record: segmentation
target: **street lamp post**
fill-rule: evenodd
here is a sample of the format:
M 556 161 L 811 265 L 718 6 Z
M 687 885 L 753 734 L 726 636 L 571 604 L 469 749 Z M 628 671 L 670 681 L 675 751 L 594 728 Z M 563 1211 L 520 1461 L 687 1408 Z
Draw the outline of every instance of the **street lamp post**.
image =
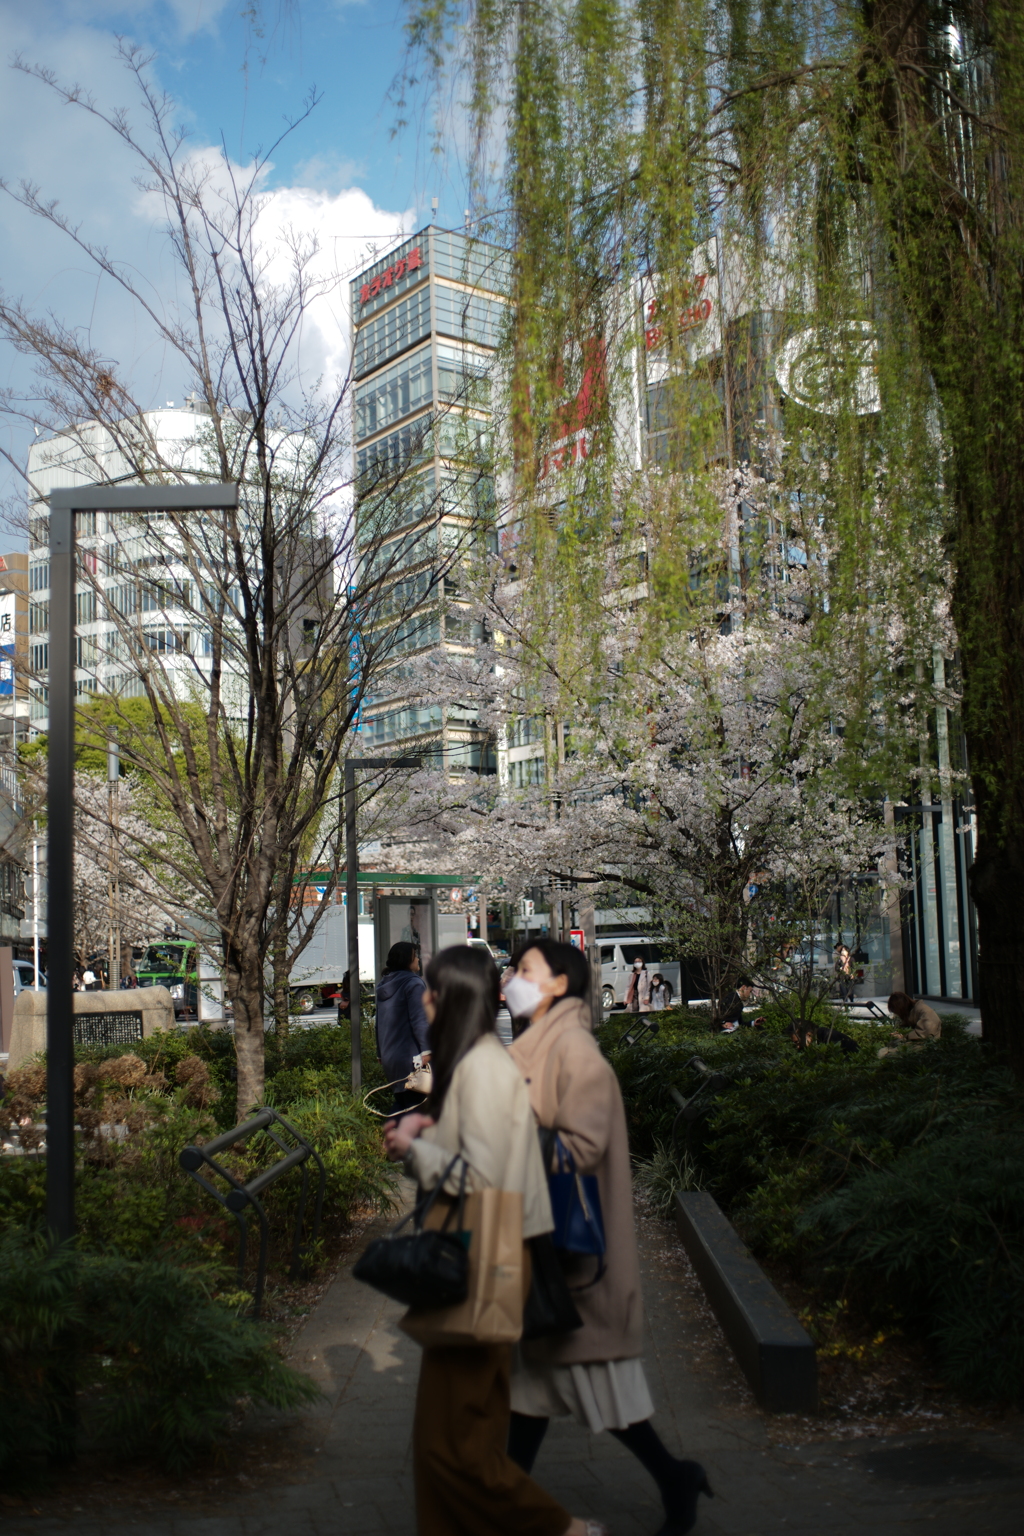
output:
M 376 758 L 349 758 L 345 759 L 346 889 L 351 1045 L 351 1083 L 353 1095 L 360 1090 L 362 1082 L 361 1039 L 361 999 L 358 942 L 358 855 L 356 821 L 356 769 L 420 768 L 422 759 L 415 757 Z
M 47 1002 L 47 1221 L 53 1242 L 69 1241 L 75 1234 L 74 1183 L 74 1042 L 73 1013 L 74 939 L 74 752 L 76 580 L 75 512 L 184 512 L 234 508 L 238 503 L 238 485 L 119 486 L 96 485 L 50 492 L 50 606 L 48 713 L 47 937 L 48 945 Z

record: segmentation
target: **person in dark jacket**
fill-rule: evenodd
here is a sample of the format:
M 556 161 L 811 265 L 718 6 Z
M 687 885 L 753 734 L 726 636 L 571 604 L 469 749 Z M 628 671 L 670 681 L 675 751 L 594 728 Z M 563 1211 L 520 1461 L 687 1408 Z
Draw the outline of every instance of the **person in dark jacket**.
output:
M 744 1025 L 751 1025 L 756 1028 L 762 1027 L 764 1020 L 759 1017 L 749 1021 L 744 1018 L 744 1010 L 753 998 L 753 983 L 749 977 L 741 977 L 737 983 L 736 989 L 725 999 L 720 1016 L 712 1024 L 713 1029 L 720 1032 L 732 1032 L 737 1028 Z
M 407 941 L 392 945 L 387 957 L 386 969 L 376 989 L 376 1028 L 377 1050 L 388 1082 L 403 1080 L 413 1071 L 413 1056 L 429 1057 L 428 1023 L 423 1005 L 424 983 L 420 974 L 420 958 L 413 945 Z M 398 1087 L 390 1114 L 398 1115 L 422 1104 L 424 1095 Z
M 809 1026 L 801 1030 L 798 1025 L 793 1025 L 791 1032 L 792 1043 L 799 1049 L 805 1049 L 816 1043 L 821 1044 L 838 1044 L 845 1056 L 859 1050 L 859 1043 L 848 1035 L 832 1026 Z

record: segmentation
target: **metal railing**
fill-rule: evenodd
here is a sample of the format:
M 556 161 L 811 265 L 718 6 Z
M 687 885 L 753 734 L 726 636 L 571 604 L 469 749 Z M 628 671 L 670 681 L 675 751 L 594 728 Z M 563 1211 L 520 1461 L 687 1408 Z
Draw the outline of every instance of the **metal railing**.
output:
M 254 1296 L 253 1317 L 260 1317 L 264 1289 L 269 1236 L 269 1222 L 259 1196 L 293 1168 L 302 1167 L 302 1182 L 293 1234 L 290 1276 L 294 1279 L 300 1274 L 302 1257 L 316 1242 L 319 1232 L 326 1182 L 326 1172 L 322 1159 L 310 1142 L 272 1108 L 263 1107 L 249 1120 L 204 1144 L 186 1146 L 179 1155 L 179 1166 L 236 1218 L 239 1229 L 238 1280 L 243 1286 L 248 1244 L 247 1213 L 254 1210 L 260 1223 L 260 1245 Z M 246 1141 L 262 1131 L 285 1155 L 244 1183 L 217 1159 L 219 1154 Z M 304 1250 L 301 1241 L 308 1196 L 310 1157 L 320 1169 L 311 1236 Z M 224 1180 L 229 1187 L 224 1193 L 202 1173 L 204 1168 Z M 295 1146 L 289 1146 L 282 1135 L 292 1138 Z
M 697 1055 L 685 1062 L 684 1071 L 694 1068 L 703 1078 L 696 1090 L 689 1098 L 685 1098 L 674 1084 L 668 1084 L 668 1094 L 677 1107 L 678 1112 L 675 1116 L 670 1134 L 673 1143 L 677 1145 L 680 1133 L 685 1126 L 687 1146 L 693 1124 L 702 1112 L 710 1106 L 710 1099 L 724 1088 L 730 1081 L 727 1075 L 712 1069 Z

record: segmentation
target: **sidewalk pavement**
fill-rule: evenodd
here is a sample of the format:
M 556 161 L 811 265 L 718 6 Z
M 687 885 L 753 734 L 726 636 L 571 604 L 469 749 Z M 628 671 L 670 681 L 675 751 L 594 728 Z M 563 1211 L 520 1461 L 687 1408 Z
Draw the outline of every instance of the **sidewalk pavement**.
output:
M 860 1536 L 964 1535 L 1020 1536 L 1024 1503 L 1024 1444 L 1017 1434 L 931 1428 L 897 1436 L 854 1438 L 814 1419 L 770 1419 L 757 1409 L 667 1225 L 644 1219 L 640 1225 L 648 1331 L 646 1363 L 657 1410 L 655 1422 L 672 1451 L 705 1462 L 716 1498 L 702 1501 L 694 1536 Z M 401 1310 L 351 1278 L 352 1254 L 297 1338 L 292 1359 L 321 1385 L 324 1400 L 289 1431 L 305 1442 L 306 1460 L 286 1463 L 288 1480 L 238 1487 L 228 1500 L 133 1517 L 127 1510 L 60 1520 L 45 1516 L 4 1524 L 9 1536 L 106 1535 L 114 1526 L 140 1536 L 415 1536 L 410 1438 L 419 1351 L 395 1326 Z M 569 1421 L 554 1421 L 534 1473 L 574 1514 L 606 1520 L 615 1536 L 654 1536 L 663 1519 L 652 1483 L 631 1456 L 607 1435 L 592 1436 Z

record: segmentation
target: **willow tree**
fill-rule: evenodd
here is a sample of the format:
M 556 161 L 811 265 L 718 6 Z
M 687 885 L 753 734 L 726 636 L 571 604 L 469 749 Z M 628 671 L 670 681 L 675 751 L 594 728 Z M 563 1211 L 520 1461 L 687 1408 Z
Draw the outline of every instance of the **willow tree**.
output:
M 507 346 L 508 480 L 517 572 L 530 574 L 536 625 L 547 655 L 574 659 L 607 691 L 609 669 L 596 666 L 604 550 L 643 545 L 644 643 L 657 650 L 667 630 L 685 628 L 694 589 L 710 581 L 733 593 L 757 584 L 744 512 L 723 533 L 720 566 L 694 571 L 678 559 L 680 529 L 705 514 L 707 474 L 723 465 L 768 464 L 784 501 L 815 518 L 823 578 L 806 615 L 826 649 L 852 615 L 863 614 L 847 667 L 846 770 L 867 792 L 919 795 L 933 775 L 926 731 L 934 650 L 945 651 L 958 675 L 979 841 L 971 878 L 980 929 L 980 988 L 986 1033 L 1024 1072 L 1024 742 L 1024 679 L 1020 665 L 1024 583 L 1024 344 L 1023 21 L 1013 0 L 789 0 L 579 0 L 575 3 L 413 1 L 410 48 L 439 75 L 453 68 L 467 81 L 477 212 L 496 207 L 491 233 L 514 251 L 517 302 Z M 897 725 L 916 715 L 913 748 L 878 780 L 866 742 L 878 723 L 878 699 L 886 699 L 894 744 L 909 738 Z M 629 430 L 645 365 L 663 450 L 654 469 Z M 881 639 L 894 623 L 905 629 L 897 668 Z M 793 533 L 786 513 L 775 530 L 784 548 Z M 627 708 L 630 657 L 617 668 Z M 949 590 L 956 637 L 943 624 Z

